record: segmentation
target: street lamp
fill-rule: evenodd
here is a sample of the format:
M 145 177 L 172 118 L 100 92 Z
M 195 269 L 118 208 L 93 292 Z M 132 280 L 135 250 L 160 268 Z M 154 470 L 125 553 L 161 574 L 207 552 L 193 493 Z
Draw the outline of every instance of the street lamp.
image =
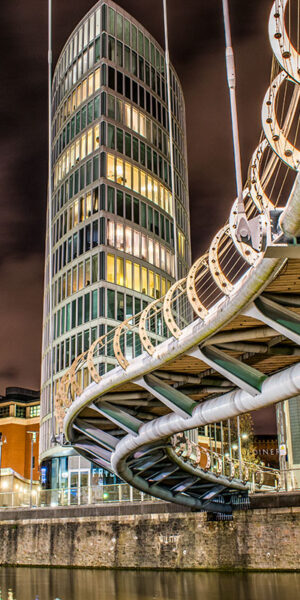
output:
M 33 477 L 33 448 L 34 444 L 37 440 L 38 431 L 28 431 L 27 433 L 31 435 L 31 453 L 30 472 L 30 508 L 32 508 L 32 495 Z
M 0 434 L 0 479 L 1 477 L 2 459 L 2 445 L 7 443 L 7 440 L 5 436 L 3 438 L 3 435 L 1 431 Z

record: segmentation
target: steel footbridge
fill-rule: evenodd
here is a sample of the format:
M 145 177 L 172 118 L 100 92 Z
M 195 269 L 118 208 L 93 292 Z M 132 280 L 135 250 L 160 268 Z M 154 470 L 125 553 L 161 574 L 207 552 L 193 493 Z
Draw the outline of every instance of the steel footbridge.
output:
M 193 264 L 186 278 L 176 281 L 164 297 L 153 301 L 141 312 L 124 321 L 108 334 L 96 340 L 88 350 L 76 358 L 57 386 L 56 399 L 56 416 L 62 443 L 70 444 L 83 456 L 114 473 L 133 486 L 155 497 L 215 513 L 230 514 L 235 506 L 247 503 L 248 489 L 280 486 L 278 475 L 259 466 L 239 462 L 222 453 L 199 446 L 187 432 L 204 425 L 224 422 L 236 416 L 292 397 L 300 393 L 300 254 L 297 238 L 300 234 L 300 201 L 299 102 L 300 90 L 299 15 L 292 0 L 276 0 L 270 12 L 269 34 L 273 55 L 271 84 L 263 100 L 261 140 L 251 159 L 243 196 L 245 209 L 244 230 L 239 219 L 238 199 L 234 201 L 228 220 L 212 241 L 207 252 Z M 104 354 L 115 357 L 117 366 L 103 376 L 99 376 L 99 361 Z

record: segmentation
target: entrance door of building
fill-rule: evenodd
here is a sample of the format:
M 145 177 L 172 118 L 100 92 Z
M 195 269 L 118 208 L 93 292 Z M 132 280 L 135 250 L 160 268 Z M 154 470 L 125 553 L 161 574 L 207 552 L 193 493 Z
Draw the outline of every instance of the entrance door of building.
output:
M 86 469 L 75 469 L 73 470 L 69 470 L 68 481 L 68 504 L 73 505 L 88 504 L 90 499 L 90 470 Z

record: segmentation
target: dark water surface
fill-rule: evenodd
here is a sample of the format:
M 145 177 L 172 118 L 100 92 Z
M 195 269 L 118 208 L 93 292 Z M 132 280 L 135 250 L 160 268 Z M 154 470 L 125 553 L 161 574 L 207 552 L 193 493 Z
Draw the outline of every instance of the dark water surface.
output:
M 0 600 L 186 600 L 300 600 L 300 573 L 291 574 L 287 573 L 258 573 L 244 574 L 191 572 L 119 571 L 101 571 L 97 570 L 0 567 Z

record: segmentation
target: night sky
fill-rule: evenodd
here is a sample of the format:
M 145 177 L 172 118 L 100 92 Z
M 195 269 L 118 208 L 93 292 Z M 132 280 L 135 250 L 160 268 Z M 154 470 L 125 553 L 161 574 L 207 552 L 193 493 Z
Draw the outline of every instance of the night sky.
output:
M 47 177 L 47 0 L 10 0 L 2 3 L 0 26 L 1 84 L 0 98 L 2 122 L 0 175 L 1 189 L 0 246 L 0 272 L 1 282 L 0 305 L 0 394 L 5 392 L 5 387 L 16 385 L 38 389 L 40 382 L 40 359 L 42 312 L 44 244 Z M 192 243 L 194 260 L 206 248 L 217 229 L 225 222 L 235 195 L 235 186 L 229 104 L 224 55 L 224 39 L 221 0 L 168 0 L 170 56 L 181 81 L 185 97 L 186 105 Z M 252 153 L 258 142 L 261 128 L 260 121 L 261 102 L 268 85 L 272 56 L 267 34 L 267 26 L 272 0 L 230 0 L 233 44 L 236 58 L 238 106 L 244 180 Z M 78 0 L 74 2 L 53 0 L 53 59 L 55 64 L 63 45 L 77 23 L 94 4 L 93 0 Z M 145 26 L 163 46 L 162 0 L 120 0 L 119 4 Z M 268 433 L 274 429 L 274 420 L 263 417 L 257 420 L 258 432 Z

